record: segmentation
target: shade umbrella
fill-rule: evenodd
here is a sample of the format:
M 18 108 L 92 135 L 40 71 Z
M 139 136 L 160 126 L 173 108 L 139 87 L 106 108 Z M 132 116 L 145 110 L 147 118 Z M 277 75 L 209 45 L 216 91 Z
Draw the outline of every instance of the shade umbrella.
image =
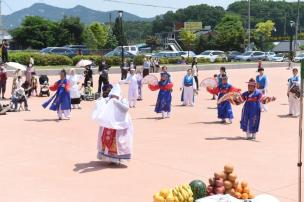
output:
M 89 65 L 92 65 L 93 62 L 90 60 L 83 60 L 83 59 L 79 61 L 76 65 L 76 67 L 85 67 Z
M 6 62 L 6 67 L 9 68 L 17 69 L 18 70 L 25 71 L 26 70 L 26 66 L 23 65 L 19 63 L 13 62 L 8 62 L 7 64 Z

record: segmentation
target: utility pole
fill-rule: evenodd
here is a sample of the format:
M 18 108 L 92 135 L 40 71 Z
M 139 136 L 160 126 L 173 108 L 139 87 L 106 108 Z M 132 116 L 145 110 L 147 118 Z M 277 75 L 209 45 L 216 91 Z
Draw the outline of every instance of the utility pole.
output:
M 251 38 L 251 5 L 250 0 L 248 0 L 248 51 L 250 50 Z
M 299 14 L 300 16 L 300 0 L 298 0 L 297 9 L 297 16 L 295 29 L 295 33 L 294 48 L 294 56 L 296 56 L 296 54 L 298 47 L 298 36 L 300 21 Z

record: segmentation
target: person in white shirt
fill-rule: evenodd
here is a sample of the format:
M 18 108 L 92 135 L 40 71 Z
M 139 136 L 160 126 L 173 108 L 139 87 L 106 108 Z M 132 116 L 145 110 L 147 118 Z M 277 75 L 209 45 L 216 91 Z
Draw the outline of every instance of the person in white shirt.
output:
M 151 65 L 150 61 L 146 58 L 144 58 L 143 67 L 143 77 L 144 77 L 148 75 L 149 75 L 150 69 L 150 65 Z
M 196 86 L 196 90 L 199 90 L 199 86 L 198 75 L 198 68 L 197 64 L 198 62 L 197 58 L 193 58 L 192 64 L 191 66 L 193 74 L 194 80 L 195 78 Z

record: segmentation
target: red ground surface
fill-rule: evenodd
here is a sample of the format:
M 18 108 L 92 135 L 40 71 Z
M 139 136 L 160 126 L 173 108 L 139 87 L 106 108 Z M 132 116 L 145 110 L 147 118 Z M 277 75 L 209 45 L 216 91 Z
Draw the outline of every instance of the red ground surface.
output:
M 221 125 L 217 123 L 216 102 L 209 99 L 212 97 L 202 89 L 196 99 L 196 107 L 180 107 L 180 96 L 179 87 L 183 73 L 172 73 L 172 77 L 175 84 L 173 95 L 173 111 L 170 119 L 158 120 L 159 115 L 153 112 L 157 92 L 151 92 L 144 86 L 144 100 L 138 103 L 137 108 L 131 110 L 135 130 L 134 139 L 134 157 L 126 166 L 119 167 L 111 166 L 96 159 L 96 142 L 98 126 L 91 119 L 91 112 L 94 107 L 94 102 L 86 102 L 82 104 L 83 109 L 72 111 L 72 120 L 58 122 L 55 112 L 42 109 L 41 104 L 47 98 L 29 98 L 31 112 L 10 113 L 6 116 L 1 116 L 0 141 L 0 202 L 7 202 L 118 202 L 151 202 L 153 194 L 164 187 L 171 187 L 196 179 L 201 179 L 205 181 L 216 171 L 221 171 L 225 163 L 229 162 L 233 164 L 240 179 L 247 180 L 255 194 L 268 193 L 277 197 L 283 202 L 292 202 L 297 200 L 297 141 L 298 119 L 287 118 L 288 106 L 286 93 L 287 79 L 292 73 L 284 68 L 266 70 L 270 83 L 269 94 L 274 95 L 278 98 L 276 102 L 269 104 L 269 111 L 262 114 L 261 129 L 256 142 L 242 140 L 244 134 L 239 128 L 241 107 L 234 106 L 235 119 L 233 125 Z M 229 70 L 228 74 L 233 85 L 245 89 L 247 80 L 256 75 L 255 69 L 244 69 L 240 70 Z M 204 71 L 199 74 L 201 78 L 211 76 L 218 71 Z M 111 75 L 111 79 L 117 81 L 119 75 Z M 124 95 L 127 95 L 127 85 L 123 86 Z M 58 77 L 51 77 L 53 82 Z

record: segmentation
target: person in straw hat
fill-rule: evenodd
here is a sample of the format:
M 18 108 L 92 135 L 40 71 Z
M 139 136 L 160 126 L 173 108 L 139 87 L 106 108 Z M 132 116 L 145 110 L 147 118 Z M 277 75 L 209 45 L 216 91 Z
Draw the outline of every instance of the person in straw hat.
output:
M 99 126 L 99 130 L 97 143 L 97 147 L 98 151 L 97 158 L 101 160 L 105 160 L 116 163 L 119 163 L 123 160 L 130 160 L 131 158 L 133 139 L 133 127 L 131 118 L 128 112 L 129 108 L 128 101 L 121 97 L 121 90 L 119 84 L 115 84 L 110 93 L 108 98 L 101 98 L 97 100 L 95 109 L 92 116 L 93 120 L 97 122 Z
M 298 117 L 300 114 L 300 100 L 298 96 L 300 95 L 300 78 L 298 74 L 298 69 L 294 67 L 292 71 L 293 75 L 292 77 L 288 79 L 288 90 L 287 94 L 289 103 L 289 115 L 291 116 Z
M 261 109 L 261 103 L 262 93 L 256 89 L 257 84 L 253 78 L 251 78 L 248 83 L 248 91 L 247 91 L 242 94 L 242 98 L 243 102 L 245 102 L 243 107 L 240 124 L 241 129 L 246 133 L 246 139 L 251 140 L 255 140 L 256 138 L 256 134 L 259 130 L 260 123 Z

